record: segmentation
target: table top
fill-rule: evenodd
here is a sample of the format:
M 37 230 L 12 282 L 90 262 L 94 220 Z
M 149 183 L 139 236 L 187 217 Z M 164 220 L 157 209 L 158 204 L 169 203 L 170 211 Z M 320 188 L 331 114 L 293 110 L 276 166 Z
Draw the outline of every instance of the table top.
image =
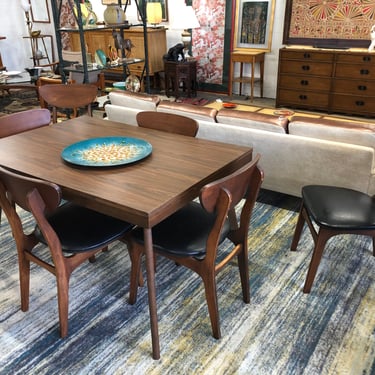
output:
M 61 186 L 64 198 L 107 214 L 114 216 L 145 228 L 150 228 L 186 204 L 198 195 L 200 188 L 207 183 L 228 173 L 252 159 L 252 148 L 250 148 L 188 137 L 104 120 L 87 116 L 82 116 L 65 122 L 0 139 L 0 164 L 4 166 L 35 177 L 51 181 Z M 87 139 L 108 136 L 118 136 L 140 138 L 151 143 L 153 150 L 150 156 L 136 163 L 114 167 L 82 167 L 70 165 L 62 160 L 61 155 L 62 150 L 73 143 Z

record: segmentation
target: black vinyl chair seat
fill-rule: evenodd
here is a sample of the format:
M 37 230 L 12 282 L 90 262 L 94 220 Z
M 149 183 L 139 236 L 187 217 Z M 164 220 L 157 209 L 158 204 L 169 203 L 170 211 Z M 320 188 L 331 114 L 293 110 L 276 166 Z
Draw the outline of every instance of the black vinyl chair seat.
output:
M 200 204 L 196 202 L 190 202 L 189 204 L 154 227 L 152 232 L 154 247 L 156 251 L 183 257 L 189 256 L 200 259 L 204 258 L 206 254 L 207 239 L 211 229 L 215 223 L 216 217 L 215 213 L 210 213 L 204 210 Z M 132 234 L 136 242 L 143 244 L 143 232 L 142 228 L 137 228 Z M 229 220 L 226 220 L 220 238 L 219 243 L 223 242 L 227 236 L 230 230 Z
M 104 247 L 118 239 L 122 238 L 133 226 L 133 225 L 123 221 L 87 208 L 70 203 L 66 203 L 61 206 L 51 215 L 47 215 L 47 219 L 59 238 L 63 252 L 73 253 L 86 252 L 99 247 Z M 35 235 L 41 243 L 47 244 L 38 226 L 35 227 Z
M 331 237 L 344 234 L 348 234 L 363 235 L 372 237 L 373 254 L 375 257 L 375 198 L 361 192 L 346 188 L 340 187 L 320 185 L 309 185 L 302 188 L 302 202 L 298 219 L 291 245 L 291 250 L 295 251 L 302 233 L 305 222 L 307 223 L 314 241 L 314 248 L 303 290 L 304 293 L 310 293 L 323 253 L 326 243 Z
M 338 229 L 357 229 L 375 229 L 375 199 L 367 194 L 353 190 L 339 187 L 315 185 L 310 185 L 302 188 L 302 195 L 306 208 L 316 223 L 322 226 Z

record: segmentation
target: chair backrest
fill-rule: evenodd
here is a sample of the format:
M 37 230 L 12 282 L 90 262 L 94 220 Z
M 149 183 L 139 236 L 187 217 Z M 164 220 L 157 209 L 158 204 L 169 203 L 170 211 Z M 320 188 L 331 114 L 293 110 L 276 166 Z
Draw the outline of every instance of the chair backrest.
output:
M 29 201 L 30 196 L 33 192 L 37 191 L 44 203 L 46 212 L 53 212 L 59 205 L 61 201 L 62 195 L 60 187 L 53 183 L 46 181 L 32 178 L 22 175 L 14 173 L 0 166 L 0 200 L 1 204 L 9 219 L 10 209 L 14 209 L 13 203 L 14 203 L 25 210 L 31 212 Z
M 201 189 L 199 197 L 202 207 L 209 212 L 215 212 L 217 216 L 215 224 L 212 229 L 207 244 L 212 244 L 211 249 L 207 247 L 207 257 L 211 257 L 212 262 L 216 255 L 217 246 L 225 220 L 229 216 L 231 226 L 231 230 L 228 236 L 234 243 L 244 243 L 247 241 L 248 231 L 251 215 L 254 206 L 263 180 L 263 172 L 257 165 L 260 158 L 259 153 L 252 161 L 246 164 L 231 174 L 206 185 Z M 242 199 L 246 199 L 242 208 L 238 225 L 234 209 Z
M 51 84 L 38 87 L 40 97 L 52 107 L 53 111 L 53 122 L 57 123 L 57 108 L 74 109 L 82 107 L 87 107 L 89 116 L 92 116 L 91 105 L 95 100 L 97 96 L 98 90 L 97 86 L 90 84 L 71 84 L 67 85 L 63 84 Z
M 197 121 L 191 118 L 179 115 L 169 113 L 150 111 L 143 111 L 138 113 L 136 117 L 138 126 L 183 135 L 195 137 L 198 131 L 198 125 Z
M 23 132 L 40 127 L 49 125 L 51 121 L 51 117 L 50 112 L 46 109 L 32 109 L 7 115 L 0 117 L 0 138 L 2 138 Z

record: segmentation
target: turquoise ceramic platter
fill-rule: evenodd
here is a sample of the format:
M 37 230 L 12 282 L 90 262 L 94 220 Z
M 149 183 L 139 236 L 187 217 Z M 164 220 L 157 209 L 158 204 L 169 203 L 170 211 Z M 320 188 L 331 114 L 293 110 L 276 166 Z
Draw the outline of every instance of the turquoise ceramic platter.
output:
M 152 151 L 152 145 L 148 142 L 142 139 L 126 137 L 117 137 L 104 137 L 87 139 L 73 144 L 65 148 L 61 154 L 62 159 L 69 163 L 82 166 L 99 167 L 105 167 L 123 165 L 135 162 L 147 157 Z

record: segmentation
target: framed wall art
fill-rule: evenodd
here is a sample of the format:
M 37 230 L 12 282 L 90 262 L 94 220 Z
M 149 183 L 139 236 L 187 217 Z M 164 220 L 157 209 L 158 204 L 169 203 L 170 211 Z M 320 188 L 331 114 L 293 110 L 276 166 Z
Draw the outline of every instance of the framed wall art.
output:
M 370 31 L 372 26 L 375 22 L 375 2 L 372 0 L 352 0 L 320 1 L 286 0 L 286 6 L 283 39 L 283 43 L 289 45 L 306 45 L 321 48 L 346 48 L 357 47 L 359 48 L 368 47 L 370 40 Z
M 254 49 L 267 51 L 271 51 L 272 36 L 273 22 L 274 16 L 275 0 L 236 0 L 234 41 L 233 46 L 234 50 L 245 49 Z
M 31 6 L 30 11 L 31 9 L 31 17 L 33 22 L 38 23 L 50 23 L 50 19 L 48 5 L 47 0 L 29 0 L 29 2 Z

